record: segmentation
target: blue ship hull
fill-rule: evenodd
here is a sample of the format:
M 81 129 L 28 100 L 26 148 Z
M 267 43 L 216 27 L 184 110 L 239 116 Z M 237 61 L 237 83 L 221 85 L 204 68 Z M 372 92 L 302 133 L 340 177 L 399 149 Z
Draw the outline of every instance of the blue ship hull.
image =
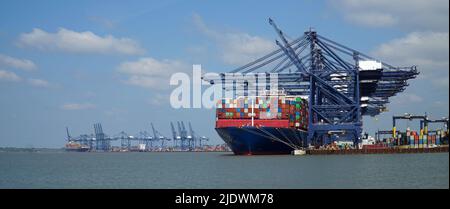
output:
M 294 149 L 292 145 L 300 148 L 304 143 L 307 136 L 307 132 L 293 128 L 256 127 L 224 127 L 220 128 L 215 128 L 221 138 L 226 142 L 233 152 L 237 155 L 259 155 L 282 154 L 290 154 Z

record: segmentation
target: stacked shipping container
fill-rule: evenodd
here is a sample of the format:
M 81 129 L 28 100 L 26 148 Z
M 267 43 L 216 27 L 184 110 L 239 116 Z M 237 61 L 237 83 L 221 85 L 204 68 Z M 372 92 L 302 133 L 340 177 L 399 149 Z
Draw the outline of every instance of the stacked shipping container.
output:
M 407 135 L 408 139 L 409 137 L 409 143 L 411 148 L 426 148 L 430 146 L 428 145 L 438 145 L 440 144 L 440 140 L 438 139 L 437 141 L 436 136 L 437 135 L 424 135 L 420 136 L 417 132 L 413 131 L 409 132 L 408 130 Z
M 217 120 L 216 127 L 238 126 L 236 127 L 251 125 L 251 120 L 253 117 L 253 122 L 255 126 L 284 127 L 294 127 L 298 129 L 306 130 L 308 126 L 308 105 L 306 100 L 299 97 L 277 96 L 269 96 L 267 97 L 242 97 L 234 99 L 222 99 L 217 102 L 216 108 L 216 114 Z
M 395 146 L 406 146 L 410 148 L 427 148 L 431 147 L 435 145 L 440 145 L 441 141 L 441 138 L 439 134 L 435 135 L 428 135 L 424 134 L 421 136 L 418 132 L 414 131 L 406 131 L 406 133 L 400 134 L 398 136 L 402 135 L 400 136 L 402 137 L 394 138 L 387 138 L 382 141 L 387 144 L 386 145 L 390 147 Z

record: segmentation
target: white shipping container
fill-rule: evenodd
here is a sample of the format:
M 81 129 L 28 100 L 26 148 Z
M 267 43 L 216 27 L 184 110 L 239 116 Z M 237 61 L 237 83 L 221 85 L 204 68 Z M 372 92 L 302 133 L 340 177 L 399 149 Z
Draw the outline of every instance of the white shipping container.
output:
M 140 151 L 144 151 L 146 148 L 146 144 L 139 144 L 139 149 Z
M 367 60 L 365 61 L 359 61 L 359 63 L 358 63 L 361 70 L 373 70 L 382 69 L 382 63 L 380 62 L 375 61 L 371 60 Z

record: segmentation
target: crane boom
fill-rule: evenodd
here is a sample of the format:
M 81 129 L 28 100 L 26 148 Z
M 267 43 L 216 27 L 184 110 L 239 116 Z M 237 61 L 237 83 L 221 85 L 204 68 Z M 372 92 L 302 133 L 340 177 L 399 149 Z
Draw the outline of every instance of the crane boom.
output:
M 157 135 L 156 131 L 154 127 L 153 123 L 151 123 L 152 130 L 154 135 L 155 140 L 158 138 Z
M 298 70 L 302 72 L 306 72 L 305 68 L 302 64 L 295 52 L 292 48 L 287 40 L 283 34 L 283 33 L 277 26 L 274 21 L 270 18 L 269 19 L 269 24 L 273 26 L 275 30 L 283 42 L 284 45 L 281 45 L 277 40 L 276 43 L 285 53 L 289 58 L 295 65 L 298 69 Z
M 188 123 L 190 132 L 191 139 L 189 139 L 193 142 L 192 146 L 195 147 L 196 147 L 196 143 L 197 137 L 196 139 L 195 134 L 193 130 L 190 122 Z
M 66 127 L 67 139 L 69 142 L 71 139 L 71 137 L 69 133 L 68 127 Z
M 188 123 L 191 137 L 194 138 L 194 132 L 192 128 L 190 121 L 189 123 Z
M 177 136 L 175 128 L 173 124 L 173 122 L 170 122 L 172 132 L 173 138 L 175 141 Z
M 183 136 L 180 122 L 178 121 L 177 120 L 178 131 L 180 138 L 183 138 Z

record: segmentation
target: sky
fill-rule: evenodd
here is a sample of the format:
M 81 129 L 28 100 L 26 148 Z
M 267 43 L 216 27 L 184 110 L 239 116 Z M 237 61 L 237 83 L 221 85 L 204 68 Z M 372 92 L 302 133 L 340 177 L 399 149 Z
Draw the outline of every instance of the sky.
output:
M 211 144 L 222 143 L 214 128 L 215 113 L 213 109 L 173 109 L 169 103 L 169 94 L 174 87 L 169 85 L 170 75 L 175 72 L 192 72 L 192 64 L 201 64 L 204 71 L 227 72 L 267 53 L 274 49 L 277 36 L 267 21 L 270 16 L 290 39 L 296 38 L 311 27 L 324 36 L 396 66 L 408 66 L 417 65 L 421 74 L 409 84 L 406 90 L 390 100 L 389 111 L 376 117 L 364 117 L 364 130 L 373 136 L 376 130 L 390 129 L 392 124 L 391 116 L 405 113 L 420 114 L 427 113 L 430 118 L 449 116 L 449 2 L 445 0 L 334 0 L 314 1 L 310 0 L 280 1 L 125 1 L 88 1 L 82 0 L 52 1 L 0 0 L 0 146 L 60 148 L 64 146 L 66 125 L 73 136 L 93 132 L 93 123 L 102 122 L 104 133 L 111 135 L 124 131 L 132 135 L 142 130 L 149 131 L 151 121 L 164 136 L 171 137 L 170 121 L 190 121 L 198 134 L 208 136 Z M 417 127 L 419 122 L 399 122 L 398 128 Z

